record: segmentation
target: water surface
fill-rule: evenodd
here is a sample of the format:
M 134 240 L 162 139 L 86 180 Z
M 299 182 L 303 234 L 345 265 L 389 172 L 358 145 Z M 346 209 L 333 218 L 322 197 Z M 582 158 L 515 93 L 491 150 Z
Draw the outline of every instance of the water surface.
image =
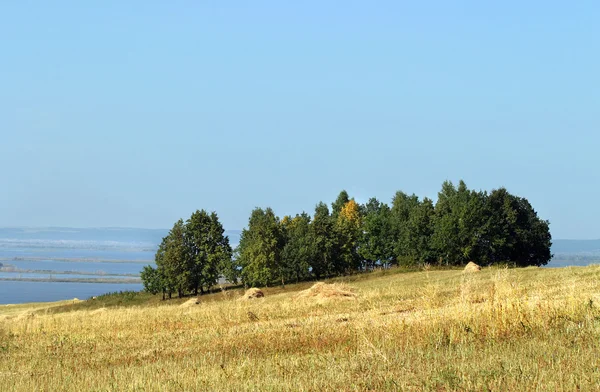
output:
M 26 303 L 29 302 L 48 302 L 64 300 L 76 298 L 81 299 L 88 299 L 93 296 L 96 296 L 111 292 L 126 291 L 138 291 L 143 289 L 142 284 L 101 283 L 68 283 L 46 282 L 8 281 L 0 281 L 0 304 Z

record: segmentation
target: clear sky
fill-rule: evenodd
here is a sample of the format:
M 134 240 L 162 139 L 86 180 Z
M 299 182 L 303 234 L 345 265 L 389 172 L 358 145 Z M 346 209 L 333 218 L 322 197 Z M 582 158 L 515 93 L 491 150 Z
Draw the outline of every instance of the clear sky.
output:
M 362 202 L 373 196 L 389 203 L 396 190 L 435 198 L 443 180 L 465 180 L 470 188 L 490 190 L 501 186 L 529 199 L 542 218 L 550 220 L 554 238 L 600 238 L 600 3 L 596 1 L 337 1 L 141 1 L 5 1 L 0 4 L 0 226 L 46 226 L 167 228 L 196 209 L 217 210 L 227 230 L 243 228 L 253 206 L 271 206 L 280 215 L 312 210 L 319 199 L 330 203 L 342 188 Z

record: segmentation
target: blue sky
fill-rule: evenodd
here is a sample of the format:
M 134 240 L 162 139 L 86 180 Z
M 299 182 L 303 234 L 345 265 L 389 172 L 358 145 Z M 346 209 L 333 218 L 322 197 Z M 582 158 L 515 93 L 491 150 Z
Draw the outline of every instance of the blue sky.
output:
M 435 198 L 443 181 L 464 179 L 471 188 L 489 190 L 502 186 L 529 199 L 542 218 L 550 220 L 554 238 L 600 238 L 599 179 L 600 147 L 600 6 L 598 2 L 507 1 L 499 2 L 463 1 L 383 2 L 177 1 L 146 1 L 1 2 L 0 7 L 0 166 L 0 226 L 45 226 L 169 228 L 178 217 L 188 217 L 194 209 L 217 210 L 227 230 L 243 228 L 253 206 L 271 206 L 280 215 L 312 210 L 318 200 L 331 202 L 342 188 L 362 202 L 372 196 L 388 202 L 397 190 Z

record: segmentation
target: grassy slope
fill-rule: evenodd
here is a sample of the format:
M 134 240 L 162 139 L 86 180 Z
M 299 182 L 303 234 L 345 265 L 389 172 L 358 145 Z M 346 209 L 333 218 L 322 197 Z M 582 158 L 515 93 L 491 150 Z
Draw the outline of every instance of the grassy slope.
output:
M 79 390 L 497 390 L 595 390 L 600 388 L 600 266 L 558 269 L 485 269 L 479 274 L 464 275 L 459 271 L 441 271 L 377 274 L 347 280 L 359 296 L 356 300 L 298 300 L 294 293 L 308 284 L 268 290 L 265 298 L 249 301 L 234 301 L 235 291 L 205 297 L 199 306 L 180 307 L 181 299 L 165 303 L 146 297 L 120 299 L 121 303 L 138 305 L 94 309 L 98 304 L 115 305 L 115 301 L 9 307 L 0 307 L 0 390 Z

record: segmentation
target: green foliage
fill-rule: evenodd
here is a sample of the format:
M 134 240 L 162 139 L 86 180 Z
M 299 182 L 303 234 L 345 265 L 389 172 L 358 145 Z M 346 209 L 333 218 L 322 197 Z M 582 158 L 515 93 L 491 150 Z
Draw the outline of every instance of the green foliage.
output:
M 350 200 L 348 193 L 344 190 L 342 190 L 339 194 L 336 200 L 332 204 L 332 215 L 334 219 L 335 220 L 336 220 L 342 209 Z
M 326 204 L 321 202 L 316 205 L 313 221 L 310 227 L 310 232 L 314 241 L 314 249 L 315 253 L 312 264 L 312 272 L 316 278 L 320 278 L 333 275 L 335 270 L 335 261 L 336 249 L 334 225 L 334 221 Z
M 395 259 L 394 250 L 394 238 L 393 223 L 390 209 L 388 205 L 380 202 L 375 198 L 371 198 L 366 205 L 362 207 L 364 218 L 363 217 L 362 234 L 359 239 L 358 252 L 364 261 L 366 269 L 371 269 L 378 263 L 385 265 L 391 263 Z
M 414 249 L 412 249 L 410 241 L 410 219 L 414 209 L 419 205 L 419 201 L 416 195 L 409 195 L 399 190 L 395 195 L 392 201 L 391 216 L 391 222 L 393 233 L 393 248 L 395 259 L 399 264 L 406 265 L 411 265 L 416 261 L 413 259 L 414 253 Z
M 285 280 L 298 282 L 310 277 L 310 270 L 312 261 L 316 254 L 315 244 L 313 234 L 310 228 L 311 219 L 309 215 L 303 212 L 303 213 L 292 218 L 286 217 L 282 220 L 281 225 L 285 243 L 282 249 L 281 258 Z
M 235 250 L 235 258 L 217 214 L 198 209 L 185 223 L 180 219 L 163 240 L 155 256 L 157 268 L 146 266 L 142 272 L 142 279 L 147 292 L 155 294 L 162 291 L 163 297 L 208 291 L 222 276 L 234 284 L 240 278 L 245 285 L 264 286 L 275 283 L 345 275 L 395 263 L 414 268 L 425 263 L 455 266 L 465 264 L 471 260 L 484 265 L 507 263 L 518 266 L 545 265 L 552 256 L 550 252 L 551 238 L 548 221 L 541 220 L 527 199 L 512 195 L 504 188 L 486 192 L 470 190 L 462 180 L 457 187 L 447 180 L 438 194 L 437 202 L 399 191 L 394 196 L 391 207 L 373 198 L 360 207 L 345 191 L 340 192 L 330 211 L 326 203 L 321 202 L 316 205 L 313 218 L 304 213 L 292 217 L 286 216 L 280 221 L 271 208 L 257 208 L 252 211 L 247 228 L 243 230 L 239 245 Z
M 408 220 L 405 225 L 406 228 L 405 239 L 407 246 L 407 252 L 410 259 L 421 264 L 433 262 L 436 255 L 431 243 L 431 238 L 434 231 L 434 220 L 435 212 L 433 202 L 426 197 L 423 201 L 419 201 L 417 205 L 412 208 L 409 215 Z
M 188 288 L 197 294 L 199 288 L 202 293 L 205 287 L 208 290 L 217 283 L 221 272 L 225 270 L 229 272 L 228 268 L 231 262 L 232 252 L 229 242 L 228 237 L 224 235 L 224 229 L 219 221 L 216 213 L 208 214 L 206 211 L 202 210 L 193 213 L 186 223 L 186 241 L 188 261 L 188 268 L 190 271 Z
M 474 260 L 486 265 L 504 262 L 514 262 L 517 266 L 538 265 L 545 265 L 551 258 L 550 250 L 551 238 L 548 221 L 541 220 L 526 199 L 511 195 L 506 189 L 501 188 L 490 193 L 470 191 L 462 180 L 457 189 L 449 182 L 444 182 L 435 207 L 435 225 L 432 237 L 432 244 L 442 264 L 458 265 Z
M 227 237 L 216 213 L 209 214 L 204 210 L 194 212 L 185 224 L 181 219 L 176 222 L 166 237 L 164 237 L 155 255 L 156 269 L 148 266 L 142 271 L 141 278 L 146 291 L 155 294 L 162 291 L 164 299 L 167 294 L 171 299 L 172 293 L 177 293 L 181 297 L 190 291 L 196 294 L 200 291 L 208 290 L 217 283 L 220 275 L 225 275 L 233 281 L 235 277 L 232 264 L 232 251 Z
M 279 220 L 275 215 L 271 207 L 266 209 L 256 208 L 252 212 L 249 222 L 248 228 L 242 231 L 240 242 L 238 249 L 238 262 L 241 267 L 241 278 L 245 285 L 253 286 L 258 285 L 266 286 L 279 278 L 284 283 L 284 273 L 281 261 L 281 251 L 283 243 L 283 237 Z
M 149 265 L 145 266 L 141 272 L 141 279 L 143 283 L 145 291 L 150 293 L 154 295 L 159 293 L 163 291 L 163 284 L 161 275 L 158 270 Z
M 485 255 L 487 263 L 495 263 L 503 261 L 511 261 L 520 266 L 534 265 L 538 266 L 545 265 L 551 257 L 550 251 L 551 237 L 549 230 L 549 222 L 539 219 L 536 212 L 526 199 L 517 197 L 508 193 L 506 189 L 501 188 L 491 192 L 487 200 L 487 207 L 489 214 L 486 226 L 486 240 L 489 246 Z
M 335 272 L 339 275 L 344 275 L 349 274 L 357 270 L 361 267 L 361 259 L 357 248 L 362 232 L 362 218 L 360 214 L 360 209 L 357 203 L 352 198 L 344 205 L 338 214 L 335 223 L 336 247 L 337 253 L 334 259 Z

